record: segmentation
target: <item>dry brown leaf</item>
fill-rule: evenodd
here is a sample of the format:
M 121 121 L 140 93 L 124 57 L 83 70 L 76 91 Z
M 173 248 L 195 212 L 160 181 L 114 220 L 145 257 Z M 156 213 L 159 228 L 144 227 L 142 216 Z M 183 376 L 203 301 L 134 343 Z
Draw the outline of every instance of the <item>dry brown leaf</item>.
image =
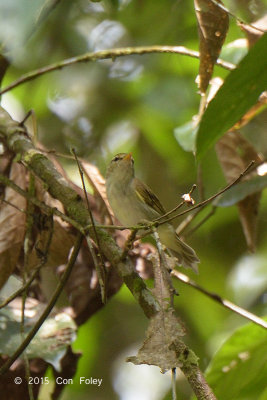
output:
M 25 214 L 9 204 L 1 202 L 0 207 L 0 288 L 2 287 L 15 268 L 23 242 L 25 231 L 25 223 L 26 219 Z M 12 163 L 9 178 L 15 183 L 23 189 L 25 189 L 26 183 L 26 170 L 23 165 L 16 163 Z M 16 193 L 13 189 L 6 187 L 4 199 L 20 209 L 25 210 L 26 206 L 26 202 L 24 198 Z
M 84 322 L 99 309 L 103 306 L 97 275 L 95 269 L 94 263 L 86 242 L 84 242 L 82 246 L 75 264 L 75 268 L 72 272 L 70 277 L 65 286 L 65 290 L 69 300 L 70 305 L 72 308 L 72 316 L 77 324 L 80 325 Z M 105 266 L 107 274 L 106 289 L 108 299 L 119 290 L 123 282 L 121 278 L 114 267 L 110 265 L 110 263 L 106 262 Z M 64 269 L 62 267 L 60 273 L 63 273 Z
M 259 165 L 262 161 L 261 157 L 254 148 L 240 133 L 235 131 L 231 132 L 229 131 L 216 143 L 216 152 L 225 176 L 228 183 L 230 183 L 240 175 L 253 159 Z M 248 247 L 250 251 L 255 251 L 257 230 L 257 218 L 259 203 L 261 195 L 261 192 L 256 192 L 238 203 L 239 213 L 241 223 Z M 257 173 L 254 172 L 247 175 L 243 180 L 248 180 Z
M 95 197 L 96 197 L 99 208 L 100 217 L 100 221 L 103 223 L 112 224 L 112 220 L 113 214 L 112 210 L 108 202 L 106 193 L 105 180 L 98 169 L 98 168 L 88 162 L 82 161 L 82 165 L 85 175 L 85 176 L 89 183 L 93 188 Z
M 213 71 L 214 65 L 219 55 L 227 33 L 229 25 L 229 18 L 227 12 L 222 9 L 209 0 L 194 0 L 195 9 L 198 23 L 200 59 L 198 85 L 200 93 L 204 94 L 209 84 Z M 218 3 L 222 4 L 221 0 L 217 0 Z
M 67 262 L 70 249 L 74 245 L 75 239 L 75 235 L 71 232 L 71 228 L 69 224 L 58 217 L 54 215 L 54 220 L 52 226 L 48 217 L 44 215 L 40 209 L 35 209 L 35 214 L 34 218 L 35 224 L 34 230 L 35 234 L 34 241 L 34 245 L 31 253 L 29 256 L 29 268 L 36 267 L 40 262 L 40 256 L 45 251 L 52 229 L 52 240 L 48 252 L 47 266 L 52 267 L 56 267 Z M 45 189 L 39 179 L 35 177 L 35 182 L 36 196 L 39 200 L 44 202 L 52 208 L 57 208 L 59 211 L 64 212 L 61 202 L 51 197 L 49 193 Z
M 146 334 L 146 338 L 136 357 L 130 357 L 126 360 L 138 365 L 141 364 L 156 365 L 164 372 L 170 369 L 181 366 L 181 362 L 179 359 L 181 355 L 177 354 L 176 345 L 176 341 L 180 339 L 185 333 L 185 331 L 176 317 L 173 308 L 166 311 L 161 311 L 151 318 Z
M 252 195 L 248 196 L 243 200 L 238 203 L 239 215 L 243 230 L 246 240 L 248 249 L 252 252 L 255 252 L 256 248 L 257 235 L 258 217 L 258 210 L 261 196 L 261 192 L 257 192 Z

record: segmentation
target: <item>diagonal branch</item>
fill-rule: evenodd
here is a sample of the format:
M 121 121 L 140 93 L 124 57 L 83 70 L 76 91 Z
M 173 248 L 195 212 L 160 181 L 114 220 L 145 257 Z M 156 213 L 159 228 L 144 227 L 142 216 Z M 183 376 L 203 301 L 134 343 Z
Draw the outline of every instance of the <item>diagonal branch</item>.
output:
M 97 274 L 101 292 L 102 303 L 105 304 L 107 300 L 106 285 L 106 273 L 104 261 L 99 240 L 96 229 L 95 223 L 89 202 L 87 194 L 84 180 L 83 171 L 81 164 L 77 156 L 75 149 L 71 149 L 76 161 L 80 175 L 81 180 L 85 197 L 87 208 L 92 226 L 98 249 L 99 253 L 99 262 L 93 246 L 89 237 L 86 234 L 86 239 L 94 264 Z
M 156 226 L 163 224 L 192 211 L 194 210 L 205 206 L 219 196 L 228 190 L 233 186 L 240 182 L 240 181 L 248 172 L 255 163 L 253 159 L 248 165 L 242 173 L 234 180 L 226 186 L 221 190 L 213 195 L 207 199 L 188 209 L 178 214 L 171 217 L 167 218 L 162 221 L 158 222 L 156 222 Z M 167 215 L 168 215 L 174 211 L 176 209 L 174 209 L 167 213 Z M 163 214 L 162 218 L 166 216 L 164 215 Z
M 40 76 L 53 71 L 60 70 L 71 65 L 83 62 L 94 62 L 98 60 L 110 59 L 114 60 L 118 57 L 133 55 L 139 55 L 155 53 L 168 53 L 184 55 L 196 58 L 199 58 L 199 52 L 188 49 L 182 46 L 164 46 L 156 45 L 154 46 L 130 47 L 105 50 L 83 54 L 83 55 L 64 60 L 60 62 L 49 65 L 27 73 L 0 91 L 0 95 L 1 95 L 24 83 L 32 80 Z M 235 65 L 225 61 L 218 59 L 216 64 L 228 70 L 232 70 L 235 69 Z
M 216 293 L 213 293 L 204 288 L 200 286 L 186 275 L 176 270 L 172 270 L 171 274 L 184 283 L 194 288 L 200 292 L 204 294 L 220 304 L 226 308 L 238 314 L 265 329 L 267 329 L 267 322 L 261 318 L 250 312 L 240 307 L 226 299 L 224 299 Z

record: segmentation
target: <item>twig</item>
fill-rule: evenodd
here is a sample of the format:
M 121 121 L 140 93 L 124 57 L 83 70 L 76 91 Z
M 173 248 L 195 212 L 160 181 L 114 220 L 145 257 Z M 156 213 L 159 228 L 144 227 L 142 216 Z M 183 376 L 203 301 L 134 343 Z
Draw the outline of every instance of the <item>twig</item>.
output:
M 215 206 L 213 206 L 210 212 L 197 224 L 192 228 L 186 232 L 185 236 L 187 237 L 192 234 L 204 224 L 210 217 L 214 215 L 217 209 L 217 207 Z M 195 217 L 198 214 L 194 214 Z M 201 211 L 201 209 L 197 210 L 200 211 Z
M 94 220 L 89 202 L 85 185 L 83 174 L 83 170 L 81 165 L 78 159 L 75 149 L 74 148 L 70 150 L 74 156 L 78 167 L 82 183 L 83 189 L 85 195 L 86 203 L 91 223 L 99 253 L 100 261 L 100 267 L 99 265 L 97 257 L 93 246 L 92 245 L 91 240 L 88 234 L 86 234 L 86 239 L 89 249 L 91 253 L 97 274 L 100 287 L 102 301 L 104 305 L 107 300 L 106 285 L 106 273 L 104 261 L 102 254 L 99 240 L 96 229 Z
M 22 213 L 26 214 L 26 210 L 23 209 L 18 207 L 18 206 L 12 203 L 7 200 L 6 200 L 3 198 L 0 199 L 1 202 L 6 204 L 14 208 Z
M 20 356 L 36 334 L 48 316 L 55 305 L 71 273 L 72 269 L 74 265 L 80 249 L 82 243 L 83 237 L 82 233 L 78 233 L 76 241 L 69 261 L 65 271 L 57 286 L 51 299 L 47 305 L 44 311 L 38 320 L 25 339 L 13 354 L 3 365 L 0 369 L 0 376 L 4 374 L 19 356 Z
M 194 206 L 189 209 L 182 212 L 176 215 L 166 219 L 163 221 L 157 222 L 157 225 L 160 225 L 166 223 L 183 215 L 194 210 L 204 206 L 209 203 L 222 194 L 238 183 L 255 163 L 253 159 L 241 174 L 232 182 L 220 191 L 215 194 L 209 198 L 198 204 Z
M 221 297 L 218 294 L 210 292 L 197 284 L 196 282 L 191 279 L 186 275 L 174 269 L 175 270 L 172 270 L 171 274 L 181 281 L 190 286 L 209 297 L 220 304 L 226 308 L 231 310 L 254 323 L 260 326 L 265 329 L 267 329 L 267 322 L 252 313 Z
M 19 123 L 19 126 L 23 127 L 25 123 L 29 118 L 29 117 L 33 115 L 31 114 L 34 114 L 34 109 L 33 111 L 32 109 L 28 111 L 23 118 Z
M 164 46 L 156 45 L 154 46 L 148 46 L 132 47 L 120 48 L 105 50 L 83 54 L 83 55 L 64 60 L 60 62 L 49 65 L 30 72 L 22 76 L 0 91 L 0 95 L 1 95 L 26 82 L 34 79 L 40 76 L 53 71 L 59 70 L 77 63 L 94 61 L 106 59 L 110 59 L 114 60 L 118 57 L 133 55 L 140 55 L 152 53 L 170 53 L 183 55 L 192 57 L 199 58 L 199 52 L 188 49 L 182 46 Z M 234 64 L 218 59 L 216 64 L 228 70 L 232 70 L 236 67 Z
M 247 25 L 260 32 L 264 33 L 267 31 L 265 30 L 260 28 L 250 23 L 245 22 L 240 18 L 228 10 L 222 3 L 218 3 L 218 1 L 216 0 L 211 0 L 211 2 L 220 8 L 224 11 L 229 15 L 236 19 L 237 22 L 243 25 Z
M 176 368 L 172 368 L 172 400 L 176 400 L 177 399 L 176 390 Z
M 27 284 L 26 283 L 27 274 L 29 263 L 29 257 L 32 241 L 33 230 L 34 222 L 34 205 L 28 201 L 27 203 L 26 222 L 26 229 L 24 241 L 23 245 L 24 255 L 24 260 L 22 273 L 23 279 L 23 285 Z M 21 341 L 25 340 L 25 308 L 27 296 L 27 289 L 22 292 L 21 311 L 21 321 L 20 325 Z M 25 367 L 25 377 L 27 384 L 29 396 L 29 400 L 34 400 L 33 393 L 32 385 L 29 384 L 30 373 L 30 369 L 28 355 L 24 351 L 23 356 Z M 30 172 L 29 179 L 28 191 L 32 196 L 36 194 L 35 193 L 35 179 L 34 175 Z
M 24 285 L 5 300 L 0 304 L 0 309 L 4 308 L 7 305 L 17 297 L 23 292 L 28 289 L 31 284 L 37 275 L 40 269 L 43 264 L 40 264 L 35 270 L 29 280 Z
M 163 215 L 155 219 L 154 222 L 160 221 L 160 220 L 173 213 L 183 206 L 184 204 L 188 204 L 187 203 L 185 199 L 182 199 L 184 200 L 175 207 L 174 208 Z M 197 186 L 195 185 L 197 184 L 193 184 L 188 194 L 191 195 L 193 193 Z
M 194 212 L 195 213 L 190 214 L 184 219 L 181 222 L 176 229 L 176 233 L 180 236 L 182 235 L 184 231 L 188 226 L 197 216 L 204 208 L 199 208 L 199 209 Z

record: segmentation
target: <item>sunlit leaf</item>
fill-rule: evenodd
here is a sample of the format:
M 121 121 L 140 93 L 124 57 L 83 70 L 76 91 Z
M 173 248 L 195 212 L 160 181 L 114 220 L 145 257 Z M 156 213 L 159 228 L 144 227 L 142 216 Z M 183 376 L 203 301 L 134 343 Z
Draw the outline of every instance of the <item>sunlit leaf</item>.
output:
M 69 315 L 65 313 L 61 313 L 47 319 L 43 324 L 36 335 L 31 342 L 26 351 L 27 355 L 30 359 L 35 358 L 42 358 L 53 365 L 55 369 L 59 371 L 61 367 L 60 362 L 63 357 L 66 353 L 68 346 L 76 339 L 76 325 Z M 19 346 L 22 340 L 21 331 L 21 301 L 4 308 L 0 312 L 0 319 L 1 323 L 0 328 L 0 354 L 12 355 Z M 31 299 L 31 301 L 27 300 L 25 314 L 25 336 L 29 332 L 43 308 L 43 305 Z
M 251 49 L 247 55 L 242 60 L 236 69 L 230 73 L 212 101 L 209 104 L 203 116 L 199 126 L 197 140 L 197 155 L 199 159 L 203 156 L 206 151 L 229 129 L 234 125 L 257 100 L 259 96 L 267 87 L 267 57 L 261 56 L 267 53 L 267 34 L 265 34 Z
M 206 375 L 207 380 L 214 391 L 218 399 L 223 400 L 237 400 L 247 398 L 251 398 L 256 399 L 261 392 L 266 388 L 267 364 L 267 331 L 256 325 L 251 323 L 238 329 L 234 333 L 222 346 L 214 356 L 207 370 Z
M 195 142 L 196 138 L 197 128 L 195 121 L 192 120 L 185 124 L 181 126 L 176 127 L 174 130 L 174 134 L 180 146 L 186 151 L 191 151 L 191 152 L 195 151 Z

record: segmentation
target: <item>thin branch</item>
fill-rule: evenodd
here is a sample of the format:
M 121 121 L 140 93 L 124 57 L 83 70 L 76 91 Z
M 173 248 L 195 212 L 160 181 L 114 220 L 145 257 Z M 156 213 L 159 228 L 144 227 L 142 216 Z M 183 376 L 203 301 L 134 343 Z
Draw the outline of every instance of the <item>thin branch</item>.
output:
M 24 258 L 22 274 L 23 278 L 23 285 L 27 284 L 26 283 L 27 275 L 29 264 L 29 258 L 32 240 L 33 240 L 34 214 L 34 206 L 31 202 L 27 202 L 26 223 L 26 228 L 23 246 L 24 254 Z M 21 342 L 25 341 L 25 308 L 27 297 L 27 289 L 22 292 L 21 311 L 21 320 L 20 324 Z M 25 367 L 25 378 L 27 383 L 29 398 L 30 400 L 34 400 L 33 393 L 32 385 L 29 384 L 30 372 L 29 360 L 28 357 L 27 352 L 23 352 L 23 356 Z M 30 195 L 35 195 L 35 177 L 31 172 L 29 175 L 29 180 L 28 191 Z
M 6 200 L 3 198 L 1 198 L 0 201 L 2 203 L 4 203 L 12 207 L 22 213 L 26 214 L 26 210 L 23 209 L 18 207 L 18 206 L 12 203 L 7 200 Z
M 182 236 L 182 235 L 184 231 L 189 225 L 197 216 L 200 212 L 202 212 L 204 208 L 199 208 L 199 209 L 195 211 L 195 212 L 188 215 L 187 216 L 187 217 L 183 219 L 176 229 L 176 234 L 177 232 L 178 236 Z
M 191 235 L 205 223 L 210 217 L 214 215 L 217 209 L 217 207 L 215 206 L 213 206 L 209 213 L 200 221 L 196 225 L 186 232 L 185 236 L 188 237 L 190 235 Z M 195 216 L 198 214 L 196 213 L 193 215 Z M 201 211 L 201 209 L 197 210 L 200 211 Z
M 172 270 L 171 274 L 181 281 L 190 286 L 209 297 L 226 308 L 238 314 L 265 329 L 267 329 L 267 322 L 252 313 L 221 297 L 218 294 L 210 292 L 197 284 L 196 282 L 191 279 L 186 275 L 176 270 Z
M 44 311 L 36 323 L 27 336 L 21 344 L 13 354 L 3 365 L 0 369 L 0 376 L 4 374 L 14 362 L 23 352 L 29 344 L 40 328 L 52 310 L 56 303 L 69 277 L 77 257 L 82 243 L 83 237 L 82 233 L 78 233 L 76 241 L 69 261 L 65 271 L 57 286 L 51 299 L 47 305 Z
M 183 201 L 180 203 L 175 207 L 163 215 L 162 215 L 154 220 L 154 222 L 159 221 L 167 216 L 168 216 L 176 211 L 180 208 L 185 204 L 187 204 L 187 202 L 184 198 Z M 189 194 L 190 197 L 191 195 L 196 188 L 197 187 L 196 184 L 193 184 L 188 194 Z
M 163 221 L 157 222 L 155 226 L 160 225 L 168 222 L 187 213 L 204 206 L 209 203 L 222 194 L 238 183 L 245 175 L 255 163 L 253 159 L 241 174 L 232 182 L 220 191 L 215 194 L 209 198 L 198 204 L 194 206 L 189 209 L 182 212 L 172 217 L 168 218 Z
M 211 2 L 220 8 L 224 11 L 229 15 L 236 19 L 237 22 L 243 25 L 247 25 L 258 31 L 264 33 L 262 34 L 266 33 L 266 30 L 258 27 L 250 23 L 248 23 L 244 21 L 233 13 L 228 10 L 222 3 L 218 3 L 218 1 L 216 0 L 211 0 Z
M 172 368 L 172 400 L 177 400 L 176 387 L 176 368 Z
M 74 148 L 70 152 L 74 155 L 78 168 L 81 179 L 87 207 L 91 223 L 99 253 L 100 261 L 100 266 L 93 246 L 90 238 L 88 234 L 86 235 L 86 239 L 95 267 L 97 274 L 101 292 L 101 296 L 103 304 L 105 304 L 107 300 L 106 285 L 106 273 L 104 261 L 100 245 L 100 242 L 98 237 L 94 220 L 89 202 L 85 185 L 82 166 L 81 165 Z
M 38 69 L 25 74 L 0 91 L 0 95 L 1 95 L 22 84 L 50 72 L 58 70 L 82 62 L 94 62 L 98 60 L 110 59 L 114 60 L 118 57 L 133 55 L 139 55 L 155 53 L 167 53 L 178 54 L 188 56 L 195 58 L 199 58 L 199 52 L 188 49 L 182 46 L 164 46 L 157 45 L 153 46 L 128 47 L 105 50 L 83 54 L 83 55 L 64 60 Z M 234 64 L 218 59 L 216 64 L 228 70 L 232 70 L 236 67 Z

